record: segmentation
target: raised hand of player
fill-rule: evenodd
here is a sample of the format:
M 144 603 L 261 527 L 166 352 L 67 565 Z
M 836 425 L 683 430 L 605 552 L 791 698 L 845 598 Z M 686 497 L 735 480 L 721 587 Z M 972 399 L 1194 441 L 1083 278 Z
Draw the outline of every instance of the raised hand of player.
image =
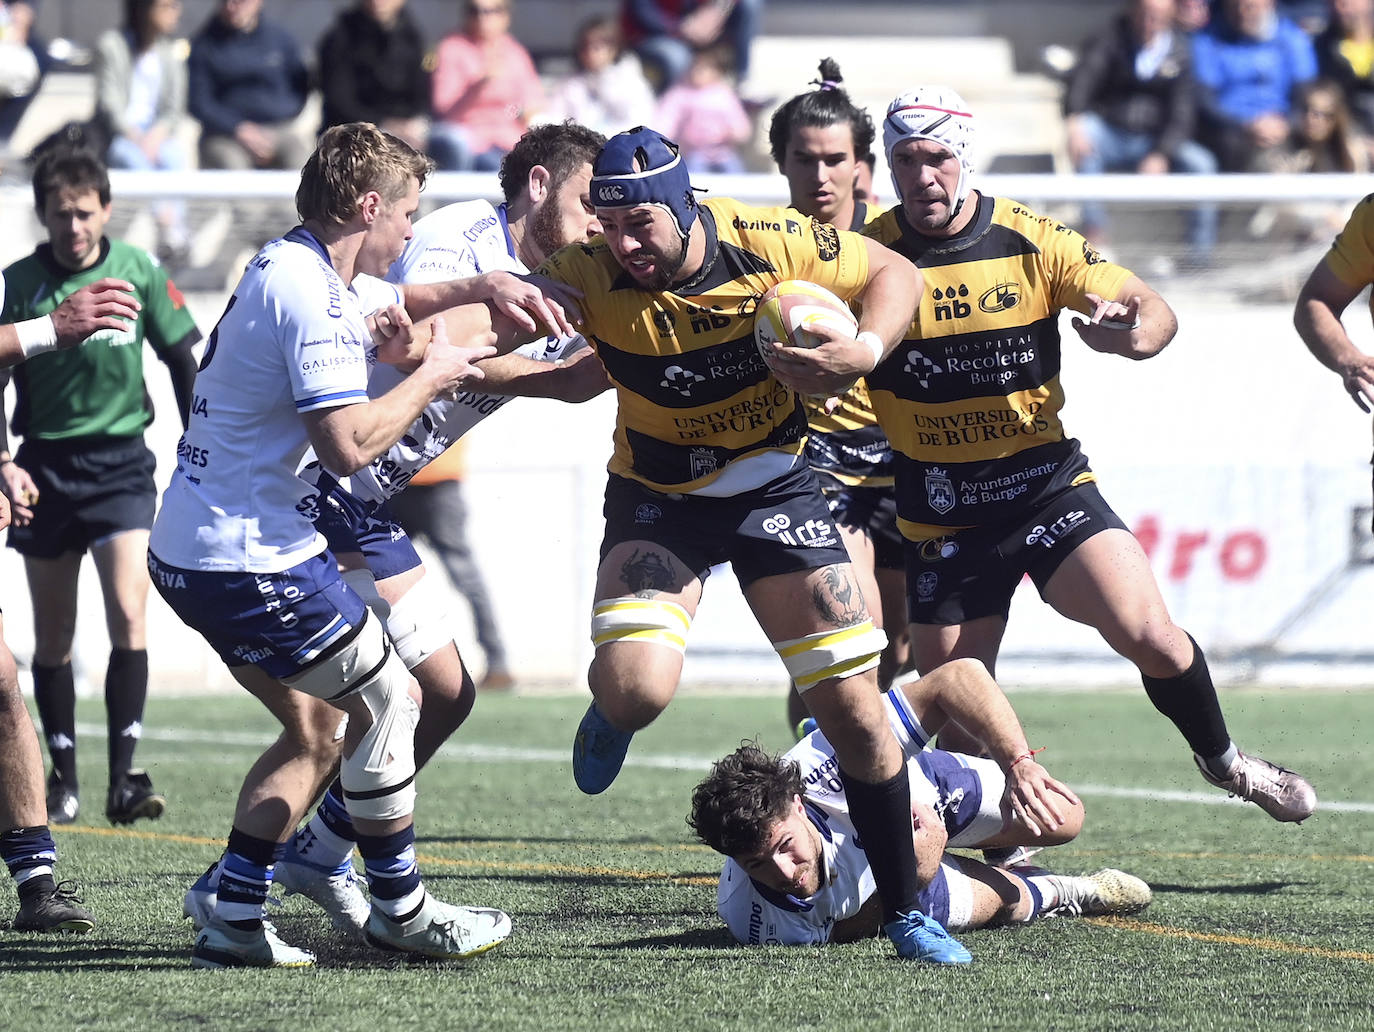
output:
M 1093 308 L 1087 320 L 1074 316 L 1072 323 L 1080 338 L 1092 349 L 1103 353 L 1122 354 L 1132 350 L 1132 335 L 1140 326 L 1139 312 L 1141 301 L 1140 296 L 1133 296 L 1125 304 L 1089 293 L 1085 296 Z
M 433 322 L 433 336 L 416 371 L 416 375 L 427 375 L 436 382 L 436 393 L 454 398 L 462 387 L 472 382 L 482 380 L 486 374 L 475 364 L 496 354 L 496 335 L 490 331 L 468 338 L 463 346 L 456 346 L 450 343 L 444 321 L 436 318 Z
M 129 330 L 137 318 L 142 304 L 133 296 L 134 286 L 127 281 L 111 278 L 104 278 L 75 291 L 63 300 L 51 314 L 60 349 L 78 345 L 99 330 Z
M 1074 805 L 1079 802 L 1078 797 L 1066 786 L 1048 774 L 1044 767 L 1032 757 L 1015 762 L 1007 773 L 1003 807 L 1033 835 L 1037 837 L 1058 828 L 1064 824 L 1067 816 L 1062 804 Z
M 849 390 L 858 379 L 875 368 L 873 349 L 841 329 L 820 322 L 808 327 L 808 331 L 823 341 L 814 348 L 774 345 L 770 356 L 765 357 L 766 363 L 779 381 L 801 394 L 822 397 L 837 396 Z
M 0 465 L 0 489 L 8 501 L 11 509 L 9 515 L 15 526 L 25 526 L 31 523 L 34 514 L 32 508 L 39 501 L 39 491 L 29 472 L 12 460 Z
M 489 299 L 498 313 L 504 315 L 526 333 L 545 331 L 555 336 L 571 336 L 578 332 L 575 324 L 581 320 L 580 303 L 582 296 L 580 291 L 545 276 L 534 274 L 521 275 L 499 271 L 483 274 L 490 290 Z

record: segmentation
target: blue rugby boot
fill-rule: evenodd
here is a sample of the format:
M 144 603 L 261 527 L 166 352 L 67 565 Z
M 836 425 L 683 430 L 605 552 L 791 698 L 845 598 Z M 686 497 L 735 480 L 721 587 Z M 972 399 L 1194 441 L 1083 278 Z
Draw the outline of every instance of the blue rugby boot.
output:
M 883 930 L 893 942 L 899 956 L 905 959 L 941 964 L 969 964 L 972 959 L 971 953 L 948 933 L 939 922 L 917 911 L 912 911 L 902 915 L 883 926 Z
M 576 784 L 583 793 L 593 795 L 603 792 L 612 784 L 622 767 L 633 733 L 620 731 L 607 722 L 593 702 L 580 722 L 573 745 L 572 765 Z

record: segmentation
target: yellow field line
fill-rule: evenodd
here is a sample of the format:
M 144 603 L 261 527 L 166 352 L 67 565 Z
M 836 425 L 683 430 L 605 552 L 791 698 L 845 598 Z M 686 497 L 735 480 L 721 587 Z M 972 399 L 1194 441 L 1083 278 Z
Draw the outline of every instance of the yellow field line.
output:
M 665 872 L 602 866 L 455 858 L 418 853 L 417 859 L 422 865 L 455 868 L 621 878 L 634 881 L 661 882 L 692 887 L 711 887 L 717 883 L 717 875 L 676 875 Z M 1374 953 L 1305 945 L 1281 940 L 1199 932 L 1122 917 L 1089 918 L 1093 924 L 1164 937 L 1314 956 L 1326 959 L 1351 960 L 1374 964 Z M 223 847 L 224 839 L 114 828 L 66 826 L 61 831 L 107 837 L 121 837 Z M 1228 854 L 1143 851 L 1145 855 L 1189 859 L 1304 859 L 1314 861 L 1341 861 L 1372 862 L 1374 857 L 1311 854 L 1297 857 Z M 670 846 L 640 844 L 637 848 L 653 852 L 666 852 L 682 849 L 697 851 L 707 848 L 698 844 L 677 844 Z M 464 846 L 493 848 L 528 847 L 526 843 L 468 841 Z M 1086 855 L 1097 851 L 1071 850 L 1074 855 Z
M 1089 918 L 1090 923 L 1170 938 L 1183 939 L 1291 953 L 1312 955 L 1327 959 L 1349 959 L 1374 964 L 1374 953 L 1351 950 L 1339 950 L 1270 939 L 1199 932 L 1120 917 Z

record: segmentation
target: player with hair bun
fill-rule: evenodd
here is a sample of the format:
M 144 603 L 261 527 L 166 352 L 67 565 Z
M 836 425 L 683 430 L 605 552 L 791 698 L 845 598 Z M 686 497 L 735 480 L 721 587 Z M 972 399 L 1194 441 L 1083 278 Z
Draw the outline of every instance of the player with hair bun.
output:
M 809 397 L 804 399 L 810 428 L 805 456 L 820 477 L 825 496 L 853 562 L 856 575 L 876 625 L 889 635 L 878 671 L 879 688 L 887 689 L 894 675 L 910 666 L 905 607 L 905 580 L 900 533 L 896 527 L 891 448 L 873 411 L 866 383 L 861 380 L 835 402 Z M 775 111 L 769 127 L 770 153 L 789 183 L 791 207 L 837 228 L 859 232 L 882 212 L 854 195 L 863 159 L 871 160 L 876 131 L 868 112 L 854 104 L 843 87 L 839 63 L 828 57 L 820 62 L 818 88 L 794 96 Z M 800 696 L 793 689 L 788 695 L 788 724 L 795 728 L 808 714 Z

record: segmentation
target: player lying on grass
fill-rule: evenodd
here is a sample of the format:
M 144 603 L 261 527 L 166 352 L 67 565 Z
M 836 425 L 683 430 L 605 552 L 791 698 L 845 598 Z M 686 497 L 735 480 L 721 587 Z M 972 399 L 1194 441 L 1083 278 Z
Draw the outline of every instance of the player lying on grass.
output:
M 971 848 L 1061 844 L 1072 840 L 1083 827 L 1082 801 L 1038 764 L 1010 705 L 980 661 L 958 659 L 919 679 L 908 679 L 886 693 L 888 720 L 906 755 L 911 789 L 911 811 L 922 911 L 952 931 L 1031 921 L 1040 916 L 1118 914 L 1142 910 L 1152 899 L 1148 884 L 1130 874 L 1109 869 L 1087 876 L 1065 876 L 1026 866 L 1005 870 L 947 852 L 947 846 Z M 795 945 L 853 941 L 878 933 L 879 908 L 868 860 L 856 837 L 832 748 L 822 733 L 816 730 L 779 758 L 748 742 L 718 763 L 695 790 L 688 823 L 708 846 L 727 856 L 718 890 L 718 912 L 741 943 Z M 985 743 L 992 760 L 925 748 L 929 739 L 951 721 Z

